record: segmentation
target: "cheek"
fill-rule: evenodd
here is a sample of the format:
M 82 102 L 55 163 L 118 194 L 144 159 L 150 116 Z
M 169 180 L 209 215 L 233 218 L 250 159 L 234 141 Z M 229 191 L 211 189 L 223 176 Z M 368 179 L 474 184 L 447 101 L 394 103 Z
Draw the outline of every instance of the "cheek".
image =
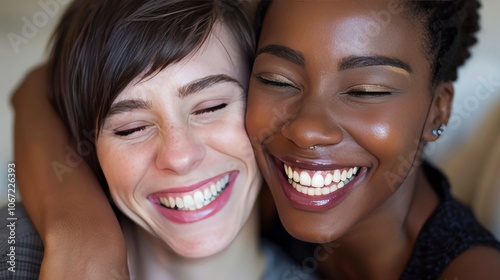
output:
M 230 117 L 228 116 L 221 119 L 220 121 L 198 128 L 197 132 L 202 141 L 212 149 L 217 151 L 220 154 L 229 156 L 240 160 L 246 162 L 246 164 L 252 164 L 255 160 L 252 148 L 247 134 L 245 128 L 244 121 L 243 108 L 237 112 L 232 113 Z M 229 170 L 232 166 L 228 166 Z
M 147 150 L 142 148 L 140 153 L 139 151 L 139 147 L 124 146 L 119 144 L 114 144 L 109 141 L 97 141 L 97 153 L 99 161 L 109 187 L 110 192 L 114 198 L 117 193 L 128 193 L 133 191 L 141 179 L 147 165 L 144 163 Z
M 412 162 L 415 157 L 418 146 L 425 117 L 423 114 L 419 114 L 417 110 L 413 112 L 409 110 L 405 112 L 399 111 L 390 111 L 382 112 L 360 119 L 356 122 L 351 121 L 349 125 L 352 125 L 353 136 L 358 144 L 375 157 L 377 164 L 385 168 L 393 168 L 397 167 L 404 161 L 408 161 Z
M 250 84 L 250 89 L 247 107 L 246 120 L 246 127 L 251 143 L 257 150 L 261 144 L 268 142 L 275 133 L 281 129 L 282 123 L 287 117 L 288 106 L 276 98 L 270 98 L 258 92 L 257 90 L 252 90 L 252 84 Z

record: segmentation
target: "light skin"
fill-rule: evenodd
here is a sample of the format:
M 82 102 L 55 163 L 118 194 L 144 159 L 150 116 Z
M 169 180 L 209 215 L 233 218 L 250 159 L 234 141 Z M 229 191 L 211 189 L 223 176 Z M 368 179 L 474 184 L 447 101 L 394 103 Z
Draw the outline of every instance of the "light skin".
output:
M 229 245 L 244 225 L 253 207 L 261 184 L 261 180 L 243 123 L 248 72 L 236 44 L 225 28 L 215 28 L 214 33 L 195 55 L 165 69 L 149 79 L 132 83 L 115 100 L 96 143 L 98 158 L 106 178 L 113 200 L 126 215 L 149 232 L 161 239 L 178 254 L 188 257 L 204 257 L 213 255 Z M 212 184 L 222 181 L 225 176 L 227 180 L 228 190 L 219 194 L 232 191 L 224 205 L 214 208 L 215 203 L 221 204 L 220 199 L 200 208 L 192 206 L 192 210 L 172 210 L 160 205 L 160 198 L 169 198 L 186 201 L 185 195 L 194 198 L 198 190 L 202 194 Z M 164 217 L 159 211 L 167 211 Z
M 164 275 L 198 278 L 204 275 L 217 275 L 221 278 L 228 279 L 240 274 L 251 279 L 259 275 L 263 268 L 257 238 L 256 212 L 252 210 L 262 182 L 244 126 L 245 97 L 248 70 L 237 44 L 225 27 L 216 24 L 207 40 L 197 52 L 145 79 L 133 81 L 114 101 L 96 142 L 97 154 L 113 200 L 122 212 L 154 238 L 149 237 L 140 230 L 125 230 L 129 248 L 136 261 L 130 263 L 131 273 L 141 273 L 141 278 L 150 279 Z M 164 199 L 176 200 L 176 205 L 165 205 Z M 202 261 L 190 261 L 186 258 L 206 258 Z M 191 265 L 181 268 L 185 262 Z M 245 260 L 244 266 L 240 262 L 241 258 Z M 196 201 L 201 194 L 206 196 Z
M 431 131 L 448 122 L 454 92 L 451 83 L 445 82 L 431 87 L 431 66 L 423 51 L 423 32 L 405 13 L 395 14 L 387 25 L 379 25 L 369 12 L 388 8 L 389 1 L 358 2 L 354 1 L 276 1 L 271 4 L 265 19 L 250 83 L 246 124 L 261 170 L 271 190 L 282 222 L 289 233 L 302 240 L 320 243 L 334 242 L 340 245 L 328 262 L 330 276 L 342 279 L 396 279 L 403 272 L 420 229 L 440 201 L 419 167 L 419 153 L 425 142 L 437 140 Z M 374 25 L 380 28 L 377 34 L 360 44 L 358 34 Z M 328 174 L 352 170 L 352 175 L 336 181 L 327 178 Z M 322 178 L 316 187 L 311 184 L 316 173 Z M 324 193 L 310 193 L 328 188 Z M 291 182 L 286 170 L 291 173 Z
M 134 224 L 126 221 L 122 224 L 128 249 L 131 275 L 143 279 L 171 278 L 198 279 L 208 275 L 221 279 L 257 279 L 265 268 L 258 238 L 257 212 L 254 206 L 262 181 L 244 126 L 245 98 L 249 72 L 245 58 L 231 34 L 222 24 L 217 23 L 205 42 L 197 51 L 178 62 L 145 79 L 133 81 L 114 101 L 96 142 L 97 154 L 113 200 L 118 207 Z M 196 193 L 206 189 L 212 191 L 212 201 L 188 209 L 168 208 L 160 204 L 160 198 L 172 197 L 186 201 L 186 196 L 196 197 Z M 223 188 L 222 181 L 226 188 L 211 190 L 211 185 Z

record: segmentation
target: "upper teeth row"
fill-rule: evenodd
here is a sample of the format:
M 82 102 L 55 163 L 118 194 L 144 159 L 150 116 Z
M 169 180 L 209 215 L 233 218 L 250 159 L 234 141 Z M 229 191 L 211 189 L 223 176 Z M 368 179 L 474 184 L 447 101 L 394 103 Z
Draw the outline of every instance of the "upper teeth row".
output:
M 335 183 L 343 182 L 344 184 L 354 176 L 357 172 L 359 168 L 358 167 L 354 167 L 347 169 L 339 169 L 328 171 L 316 171 L 312 176 L 306 171 L 299 171 L 295 170 L 290 166 L 284 163 L 284 169 L 289 179 L 303 186 L 311 186 L 315 188 L 321 188 L 330 184 Z
M 172 209 L 176 208 L 180 210 L 195 210 L 200 209 L 205 206 L 209 204 L 219 196 L 222 191 L 226 188 L 229 181 L 229 175 L 226 175 L 218 181 L 212 184 L 208 187 L 195 191 L 192 195 L 186 194 L 181 197 L 166 196 L 159 198 L 160 203 L 164 206 Z

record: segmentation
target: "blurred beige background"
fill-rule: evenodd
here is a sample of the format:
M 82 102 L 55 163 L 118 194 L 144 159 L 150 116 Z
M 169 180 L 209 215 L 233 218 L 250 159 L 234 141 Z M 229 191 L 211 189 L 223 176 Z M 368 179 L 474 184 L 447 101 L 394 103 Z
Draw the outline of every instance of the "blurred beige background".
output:
M 484 0 L 482 12 L 482 30 L 479 36 L 479 43 L 473 50 L 473 58 L 460 72 L 459 81 L 456 85 L 456 92 L 454 113 L 448 129 L 438 143 L 429 146 L 426 154 L 436 163 L 447 172 L 454 186 L 454 191 L 460 199 L 472 205 L 481 220 L 500 235 L 500 79 L 500 20 L 497 14 L 500 9 L 500 0 Z M 0 150 L 0 206 L 7 202 L 7 164 L 13 161 L 13 113 L 9 99 L 10 95 L 29 69 L 46 59 L 46 45 L 53 28 L 69 0 L 0 0 L 0 129 L 1 133 Z

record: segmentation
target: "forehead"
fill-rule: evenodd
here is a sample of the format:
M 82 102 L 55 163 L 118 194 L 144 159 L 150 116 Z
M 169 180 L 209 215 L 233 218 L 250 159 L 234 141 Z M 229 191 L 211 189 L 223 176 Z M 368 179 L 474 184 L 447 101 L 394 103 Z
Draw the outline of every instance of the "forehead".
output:
M 248 78 L 248 65 L 244 58 L 242 51 L 239 47 L 234 38 L 224 25 L 216 23 L 213 28 L 208 37 L 200 47 L 180 61 L 165 68 L 149 77 L 144 78 L 140 75 L 124 89 L 116 98 L 115 102 L 128 98 L 131 96 L 146 95 L 151 91 L 156 91 L 160 88 L 165 92 L 168 90 L 173 93 L 177 93 L 179 88 L 193 81 L 198 80 L 213 75 L 223 74 L 235 79 L 242 85 L 246 85 Z
M 307 1 L 293 0 L 283 1 L 277 0 L 272 3 L 266 15 L 259 43 L 259 47 L 269 44 L 280 44 L 302 52 L 310 59 L 325 60 L 325 53 L 338 57 L 372 55 L 395 56 L 403 60 L 407 60 L 413 63 L 427 63 L 423 51 L 423 36 L 418 21 L 412 19 L 401 4 L 401 1 L 380 0 L 360 1 L 351 0 L 341 1 Z

